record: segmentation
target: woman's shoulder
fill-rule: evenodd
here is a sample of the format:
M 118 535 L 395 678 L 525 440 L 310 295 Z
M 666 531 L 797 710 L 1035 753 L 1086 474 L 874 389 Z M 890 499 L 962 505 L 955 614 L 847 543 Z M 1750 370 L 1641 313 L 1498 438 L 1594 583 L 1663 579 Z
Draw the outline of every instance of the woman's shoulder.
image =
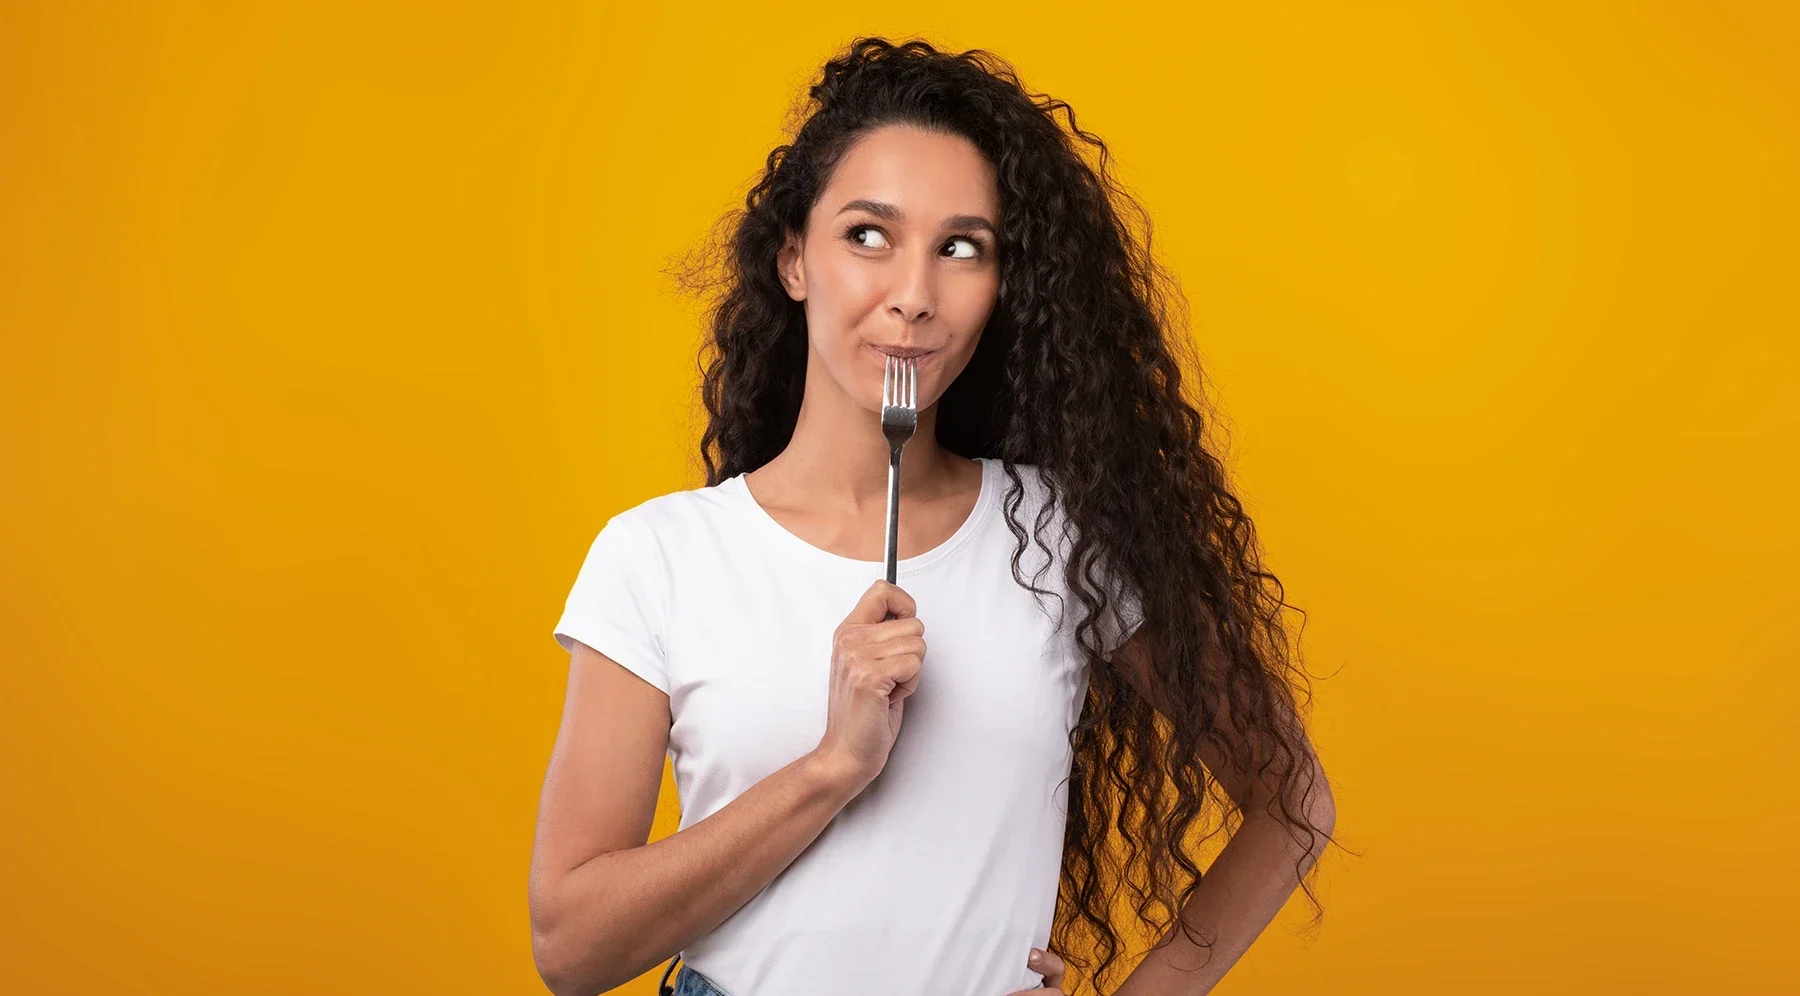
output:
M 983 458 L 989 462 L 995 464 L 1003 487 L 1009 486 L 1008 473 L 1009 468 L 1016 475 L 1028 494 L 1042 491 L 1044 484 L 1044 473 L 1038 464 L 1002 460 L 998 458 Z
M 736 495 L 732 493 L 737 480 L 729 479 L 716 485 L 705 485 L 659 493 L 642 499 L 612 514 L 604 528 L 629 532 L 651 540 L 675 538 L 690 534 L 694 527 L 735 513 Z
M 1002 465 L 1015 471 L 1022 493 L 1019 500 L 1021 511 L 1027 511 L 1034 516 L 1050 499 L 1052 487 L 1051 475 L 1038 464 L 1014 462 Z M 1011 490 L 1011 484 L 1003 469 L 1001 475 L 1002 499 Z M 1056 514 L 1060 515 L 1060 504 Z

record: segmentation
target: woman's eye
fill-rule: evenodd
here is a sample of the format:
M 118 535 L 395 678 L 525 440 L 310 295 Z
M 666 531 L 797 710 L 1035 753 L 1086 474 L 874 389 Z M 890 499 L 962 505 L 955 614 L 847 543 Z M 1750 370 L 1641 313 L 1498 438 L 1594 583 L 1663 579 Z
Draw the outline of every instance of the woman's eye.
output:
M 978 258 L 980 254 L 980 245 L 971 239 L 963 237 L 957 237 L 952 240 L 951 245 L 961 243 L 968 246 L 971 250 L 966 254 L 953 255 L 953 258 L 964 259 L 971 259 Z
M 859 225 L 850 229 L 848 233 L 849 238 L 855 243 L 866 248 L 887 248 L 884 235 L 877 229 L 871 226 Z M 862 234 L 867 234 L 879 240 L 878 244 L 873 244 L 863 241 L 858 237 Z
M 845 230 L 845 237 L 855 245 L 870 249 L 883 249 L 890 248 L 885 235 L 880 229 L 868 224 L 857 224 Z M 955 236 L 946 246 L 953 246 L 960 243 L 967 248 L 963 251 L 952 253 L 951 258 L 970 260 L 982 258 L 983 248 L 977 240 L 964 236 Z

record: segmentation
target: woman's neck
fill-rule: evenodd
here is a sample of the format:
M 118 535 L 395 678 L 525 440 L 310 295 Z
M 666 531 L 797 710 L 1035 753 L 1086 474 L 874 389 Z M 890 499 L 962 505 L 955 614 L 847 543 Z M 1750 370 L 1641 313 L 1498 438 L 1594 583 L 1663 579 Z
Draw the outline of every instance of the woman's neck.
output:
M 753 474 L 758 494 L 789 504 L 821 504 L 857 511 L 886 507 L 890 448 L 882 431 L 879 412 L 870 410 L 848 395 L 816 358 L 810 356 L 806 388 L 793 436 L 781 453 Z M 936 438 L 936 403 L 919 412 L 916 431 L 904 447 L 901 465 L 901 490 L 906 496 L 926 502 L 965 490 L 971 477 L 968 460 L 940 447 Z

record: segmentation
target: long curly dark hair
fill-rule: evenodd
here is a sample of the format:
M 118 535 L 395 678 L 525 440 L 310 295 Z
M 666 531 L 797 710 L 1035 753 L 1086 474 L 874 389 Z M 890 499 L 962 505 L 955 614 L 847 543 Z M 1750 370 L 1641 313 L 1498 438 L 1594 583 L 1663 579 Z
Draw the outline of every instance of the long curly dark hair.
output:
M 723 217 L 698 266 L 690 260 L 676 275 L 687 287 L 713 292 L 701 371 L 707 423 L 700 447 L 708 487 L 771 461 L 791 440 L 802 399 L 808 344 L 803 304 L 789 298 L 777 276 L 776 257 L 788 232 L 800 234 L 837 161 L 861 135 L 886 124 L 908 124 L 959 134 L 975 144 L 996 168 L 1001 203 L 1000 294 L 969 364 L 940 399 L 938 441 L 960 456 L 999 458 L 1011 483 L 1002 505 L 1018 544 L 1011 561 L 1017 583 L 1043 594 L 1018 564 L 1060 505 L 1075 531 L 1065 559 L 1065 587 L 1084 607 L 1074 635 L 1091 671 L 1084 711 L 1070 738 L 1073 751 L 1061 887 L 1051 946 L 1099 987 L 1123 952 L 1114 920 L 1127 902 L 1138 923 L 1164 937 L 1200 881 L 1199 845 L 1245 816 L 1201 764 L 1203 744 L 1278 788 L 1268 809 L 1307 848 L 1331 836 L 1305 804 L 1319 770 L 1304 734 L 1298 690 L 1310 686 L 1282 620 L 1283 588 L 1263 566 L 1252 524 L 1208 444 L 1199 400 L 1184 395 L 1183 365 L 1199 370 L 1190 341 L 1174 327 L 1179 289 L 1151 255 L 1149 218 L 1109 174 L 1105 142 L 1078 127 L 1067 103 L 1027 92 L 1008 63 L 981 49 L 948 54 L 919 39 L 900 44 L 865 36 L 828 63 L 795 112 L 791 141 L 774 149 L 740 209 Z M 1119 581 L 1140 595 L 1149 687 L 1130 681 L 1101 654 L 1099 625 Z M 1024 494 L 1018 463 L 1038 465 L 1049 496 L 1029 535 L 1015 515 Z M 1316 849 L 1295 867 L 1318 919 L 1323 909 L 1311 887 Z M 1213 943 L 1180 923 L 1194 944 Z M 1125 211 L 1141 222 L 1141 237 L 1125 220 Z

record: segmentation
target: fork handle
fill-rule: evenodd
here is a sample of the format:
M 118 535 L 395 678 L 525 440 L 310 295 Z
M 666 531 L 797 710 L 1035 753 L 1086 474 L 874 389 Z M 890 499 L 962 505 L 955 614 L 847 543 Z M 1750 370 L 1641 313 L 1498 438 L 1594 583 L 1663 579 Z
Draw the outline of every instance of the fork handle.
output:
M 893 584 L 897 582 L 897 541 L 899 510 L 899 476 L 902 447 L 891 447 L 888 481 L 888 492 L 885 543 L 885 576 L 888 583 Z M 886 618 L 892 618 L 891 613 Z

